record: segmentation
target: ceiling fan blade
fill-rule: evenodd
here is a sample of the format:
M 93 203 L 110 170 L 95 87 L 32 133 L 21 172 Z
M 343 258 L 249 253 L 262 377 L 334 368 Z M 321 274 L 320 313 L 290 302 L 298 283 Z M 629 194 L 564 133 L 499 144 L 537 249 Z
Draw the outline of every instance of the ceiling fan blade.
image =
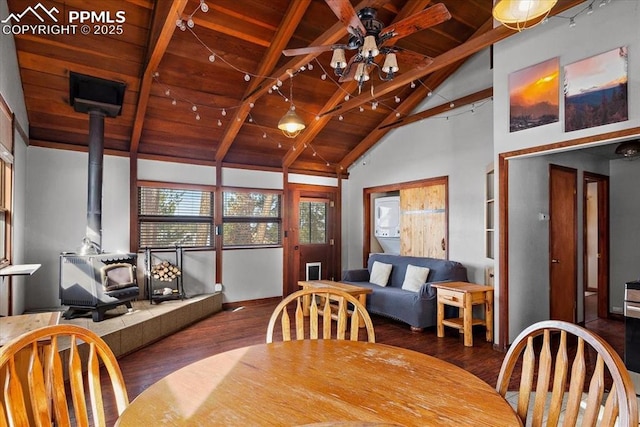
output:
M 353 80 L 357 69 L 357 64 L 363 60 L 362 56 L 358 54 L 352 56 L 348 62 L 347 66 L 345 67 L 346 73 L 345 71 L 338 81 L 341 83 Z
M 433 58 L 416 52 L 404 49 L 395 48 L 396 51 L 400 69 L 400 71 L 416 68 L 420 69 L 425 67 L 429 65 L 433 62 Z
M 308 54 L 315 53 L 319 53 L 332 50 L 336 46 L 332 45 L 324 45 L 320 46 L 311 46 L 300 48 L 286 49 L 282 51 L 283 55 L 288 56 L 295 56 Z
M 366 33 L 366 30 L 360 19 L 359 19 L 355 10 L 349 1 L 350 0 L 325 0 L 326 3 L 337 17 L 345 26 L 350 34 L 357 35 L 358 30 L 362 36 Z
M 382 29 L 379 37 L 382 39 L 394 38 L 396 40 L 400 38 L 405 37 L 416 32 L 441 23 L 451 18 L 449 11 L 443 3 L 438 4 L 423 10 L 409 17 L 388 26 Z

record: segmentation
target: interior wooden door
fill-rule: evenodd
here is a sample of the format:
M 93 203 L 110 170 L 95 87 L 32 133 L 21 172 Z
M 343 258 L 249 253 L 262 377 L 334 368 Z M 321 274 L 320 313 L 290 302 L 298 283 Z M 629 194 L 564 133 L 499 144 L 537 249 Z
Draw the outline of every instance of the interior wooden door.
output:
M 577 291 L 577 173 L 575 169 L 550 164 L 549 197 L 550 220 L 549 235 L 550 249 L 549 253 L 550 291 L 550 319 L 575 323 L 576 319 Z
M 447 231 L 447 186 L 443 183 L 434 183 L 434 184 L 411 188 L 400 189 L 401 229 L 400 250 L 402 255 L 418 256 L 444 259 L 448 258 Z

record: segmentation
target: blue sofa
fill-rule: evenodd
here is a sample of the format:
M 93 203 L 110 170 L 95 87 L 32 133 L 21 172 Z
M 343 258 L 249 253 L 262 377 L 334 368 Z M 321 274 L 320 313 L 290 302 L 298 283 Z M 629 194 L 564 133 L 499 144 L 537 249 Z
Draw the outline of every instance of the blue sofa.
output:
M 373 254 L 369 257 L 367 268 L 348 270 L 343 271 L 342 282 L 372 289 L 372 293 L 367 295 L 367 308 L 370 313 L 381 315 L 395 319 L 410 325 L 413 331 L 436 325 L 437 304 L 436 299 L 436 289 L 430 287 L 430 283 L 452 281 L 467 281 L 467 269 L 459 262 L 440 259 L 384 254 Z M 407 268 L 410 264 L 416 266 L 429 268 L 427 282 L 422 285 L 418 292 L 402 289 Z M 375 261 L 393 265 L 386 286 L 381 286 L 370 282 L 370 275 Z

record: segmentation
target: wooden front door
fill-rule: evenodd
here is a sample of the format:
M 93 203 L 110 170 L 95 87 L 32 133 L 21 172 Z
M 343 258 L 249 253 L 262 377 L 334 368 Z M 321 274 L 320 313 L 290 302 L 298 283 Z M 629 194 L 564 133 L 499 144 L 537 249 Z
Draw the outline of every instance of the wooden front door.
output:
M 297 188 L 292 190 L 290 199 L 291 226 L 289 235 L 291 252 L 289 256 L 290 261 L 289 278 L 285 291 L 285 295 L 298 290 L 298 280 L 317 279 L 340 280 L 339 273 L 339 268 L 336 258 L 336 244 L 335 231 L 337 226 L 336 222 L 337 217 L 335 204 L 336 194 L 331 188 L 326 191 L 319 189 L 307 189 Z
M 577 170 L 550 164 L 549 198 L 550 220 L 549 235 L 550 249 L 549 253 L 550 289 L 550 319 L 575 323 L 576 319 L 577 287 Z

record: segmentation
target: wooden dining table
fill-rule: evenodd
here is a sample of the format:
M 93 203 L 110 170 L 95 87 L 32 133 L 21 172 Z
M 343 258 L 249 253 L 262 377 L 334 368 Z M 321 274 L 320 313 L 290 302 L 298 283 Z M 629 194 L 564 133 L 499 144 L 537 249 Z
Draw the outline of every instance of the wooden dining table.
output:
M 340 340 L 301 340 L 249 346 L 229 351 L 200 360 L 174 372 L 152 385 L 135 398 L 118 419 L 116 426 L 234 426 L 266 426 L 339 425 L 350 426 L 381 425 L 420 426 L 437 425 L 462 426 L 517 426 L 522 424 L 510 404 L 489 385 L 469 372 L 448 362 L 414 351 L 388 345 Z

